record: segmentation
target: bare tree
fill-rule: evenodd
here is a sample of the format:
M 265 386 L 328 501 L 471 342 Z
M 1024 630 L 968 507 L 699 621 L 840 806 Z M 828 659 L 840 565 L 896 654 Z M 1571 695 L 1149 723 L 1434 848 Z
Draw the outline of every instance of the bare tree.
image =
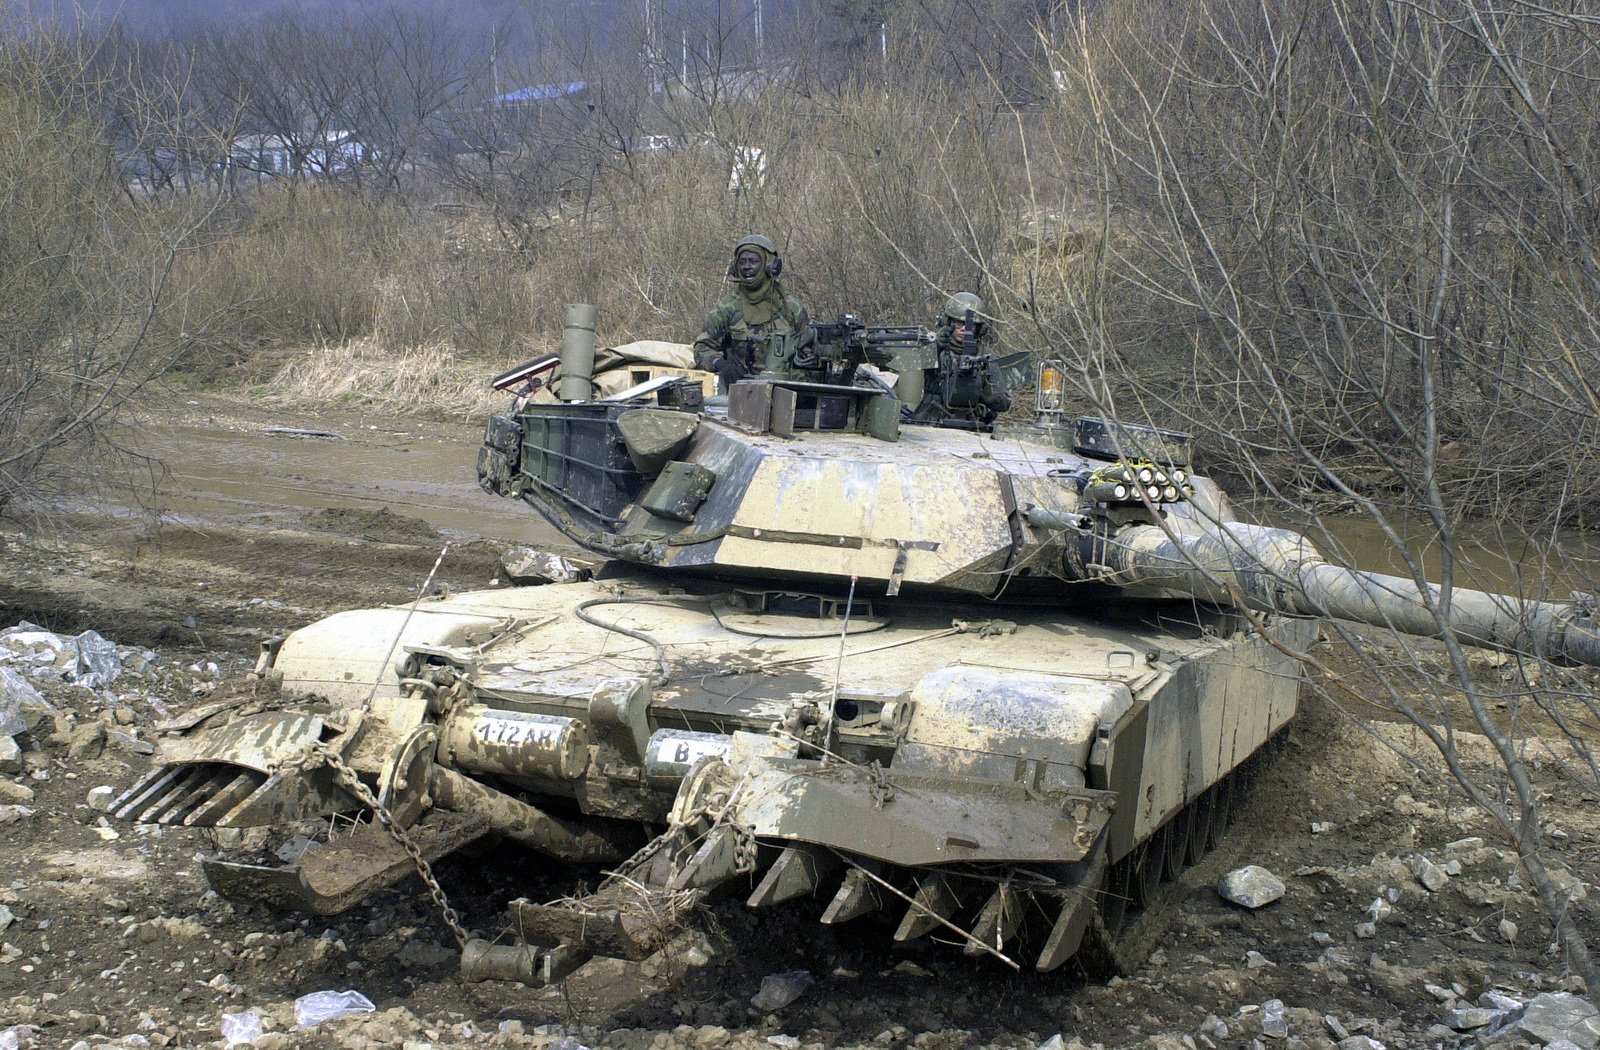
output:
M 1596 20 L 1581 3 L 1531 6 L 1435 0 L 1401 6 L 1358 0 L 1260 4 L 1213 0 L 1204 4 L 1114 5 L 1085 20 L 1054 60 L 1063 88 L 1056 119 L 1040 137 L 1059 167 L 1095 184 L 1100 255 L 1077 289 L 1034 311 L 1042 333 L 1077 336 L 1087 395 L 1102 408 L 1182 422 L 1205 435 L 1228 470 L 1272 499 L 1280 515 L 1309 500 L 1360 511 L 1375 523 L 1423 592 L 1444 644 L 1437 657 L 1395 636 L 1405 660 L 1380 664 L 1364 640 L 1344 636 L 1375 684 L 1346 704 L 1376 704 L 1409 719 L 1434 745 L 1448 773 L 1517 851 L 1572 967 L 1594 987 L 1597 971 L 1550 868 L 1527 749 L 1544 751 L 1593 789 L 1597 764 L 1573 721 L 1596 714 L 1582 682 L 1536 658 L 1509 681 L 1472 658 L 1448 627 L 1455 589 L 1473 583 L 1472 521 L 1527 522 L 1535 550 L 1555 552 L 1553 525 L 1593 515 L 1596 382 L 1600 380 L 1595 169 Z M 1467 730 L 1486 738 L 1497 760 L 1491 770 L 1467 762 L 1457 736 Z M 1426 530 L 1432 565 L 1415 554 L 1413 521 Z M 1555 584 L 1531 576 L 1519 582 L 1530 597 Z
M 196 197 L 177 206 L 150 205 L 125 193 L 123 175 L 103 120 L 109 99 L 131 90 L 129 85 L 108 82 L 97 61 L 101 40 L 42 32 L 0 41 L 0 128 L 11 146 L 0 154 L 0 198 L 6 201 L 6 221 L 0 225 L 0 511 L 14 508 L 21 496 L 47 497 L 127 482 L 126 468 L 138 458 L 128 451 L 120 425 L 137 413 L 139 392 L 166 372 L 206 332 L 212 318 L 189 310 L 171 278 L 176 264 L 207 220 L 214 201 Z M 125 113 L 171 112 L 172 100 L 122 96 L 113 108 Z M 121 147 L 140 155 L 146 145 L 127 137 L 131 129 L 156 136 L 153 121 L 124 125 Z

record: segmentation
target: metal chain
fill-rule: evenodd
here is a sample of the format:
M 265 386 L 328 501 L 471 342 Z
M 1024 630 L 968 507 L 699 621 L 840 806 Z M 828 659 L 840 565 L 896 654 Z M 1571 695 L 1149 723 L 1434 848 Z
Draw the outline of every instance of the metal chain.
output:
M 333 770 L 336 782 L 373 813 L 412 860 L 421 879 L 461 948 L 465 949 L 469 936 L 415 841 L 359 777 L 351 766 L 320 742 L 308 747 L 304 758 L 294 763 L 308 771 L 324 764 Z

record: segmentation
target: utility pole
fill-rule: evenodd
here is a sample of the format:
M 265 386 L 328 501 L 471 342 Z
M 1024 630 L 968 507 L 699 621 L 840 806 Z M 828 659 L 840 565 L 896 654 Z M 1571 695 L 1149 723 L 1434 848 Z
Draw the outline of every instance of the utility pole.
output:
M 754 8 L 755 26 L 757 41 L 757 65 L 759 69 L 764 66 L 764 40 L 762 4 L 761 0 L 754 0 Z
M 659 57 L 656 39 L 656 29 L 653 17 L 651 0 L 644 0 L 645 46 L 644 60 L 647 71 L 647 96 L 655 96 L 656 90 L 657 64 Z
M 886 93 L 889 81 L 889 75 L 887 55 L 887 20 L 880 22 L 880 49 L 882 68 L 882 74 Z

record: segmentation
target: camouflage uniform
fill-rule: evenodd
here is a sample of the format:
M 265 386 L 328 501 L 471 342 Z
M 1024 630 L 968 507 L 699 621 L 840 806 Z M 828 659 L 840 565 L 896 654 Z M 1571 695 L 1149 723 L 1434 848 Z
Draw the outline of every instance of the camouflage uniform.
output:
M 758 235 L 750 235 L 736 244 L 728 278 L 738 286 L 718 301 L 706 318 L 705 325 L 694 344 L 695 366 L 720 374 L 724 390 L 729 382 L 748 374 L 766 373 L 788 378 L 810 378 L 812 374 L 792 366 L 796 350 L 806 350 L 814 339 L 806 309 L 798 298 L 785 292 L 777 276 L 782 267 L 772 242 Z M 737 273 L 741 253 L 754 251 L 760 258 L 759 272 L 747 277 Z M 773 336 L 793 336 L 784 345 L 778 359 L 772 359 L 768 351 L 774 344 Z
M 948 300 L 936 331 L 935 349 L 938 368 L 929 371 L 925 380 L 926 393 L 918 404 L 907 412 L 908 418 L 919 421 L 966 420 L 979 424 L 991 423 L 998 414 L 1007 410 L 1011 403 L 1006 384 L 992 360 L 986 362 L 979 371 L 981 393 L 977 403 L 965 408 L 952 408 L 945 404 L 941 395 L 942 377 L 957 366 L 959 358 L 967 356 L 992 357 L 993 352 L 988 345 L 994 334 L 993 321 L 985 314 L 983 301 L 973 293 L 961 292 Z M 978 326 L 971 339 L 957 339 L 954 331 L 958 323 L 964 321 L 968 312 L 973 314 Z

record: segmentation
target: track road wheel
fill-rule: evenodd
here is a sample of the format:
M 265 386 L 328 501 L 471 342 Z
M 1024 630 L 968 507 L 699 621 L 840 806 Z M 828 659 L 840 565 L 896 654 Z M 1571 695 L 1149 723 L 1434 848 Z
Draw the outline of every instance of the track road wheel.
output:
M 1216 789 L 1213 785 L 1191 803 L 1191 811 L 1186 860 L 1189 865 L 1197 864 L 1204 858 L 1211 848 L 1215 810 Z
M 1158 891 L 1166 858 L 1168 827 L 1164 826 L 1133 852 L 1136 858 L 1131 897 L 1133 906 L 1137 909 L 1144 909 L 1154 900 Z
M 1218 847 L 1232 820 L 1234 799 L 1236 794 L 1236 781 L 1231 773 L 1212 787 L 1213 797 L 1211 830 L 1207 840 L 1211 849 Z
M 1166 847 L 1162 875 L 1164 881 L 1173 881 L 1181 874 L 1186 864 L 1191 836 L 1194 813 L 1193 802 L 1183 808 L 1169 820 L 1166 830 Z
M 1122 860 L 1109 866 L 1102 882 L 1097 903 L 1100 923 L 1107 935 L 1114 939 L 1121 933 L 1124 927 L 1131 902 L 1134 862 L 1138 855 L 1138 850 Z

